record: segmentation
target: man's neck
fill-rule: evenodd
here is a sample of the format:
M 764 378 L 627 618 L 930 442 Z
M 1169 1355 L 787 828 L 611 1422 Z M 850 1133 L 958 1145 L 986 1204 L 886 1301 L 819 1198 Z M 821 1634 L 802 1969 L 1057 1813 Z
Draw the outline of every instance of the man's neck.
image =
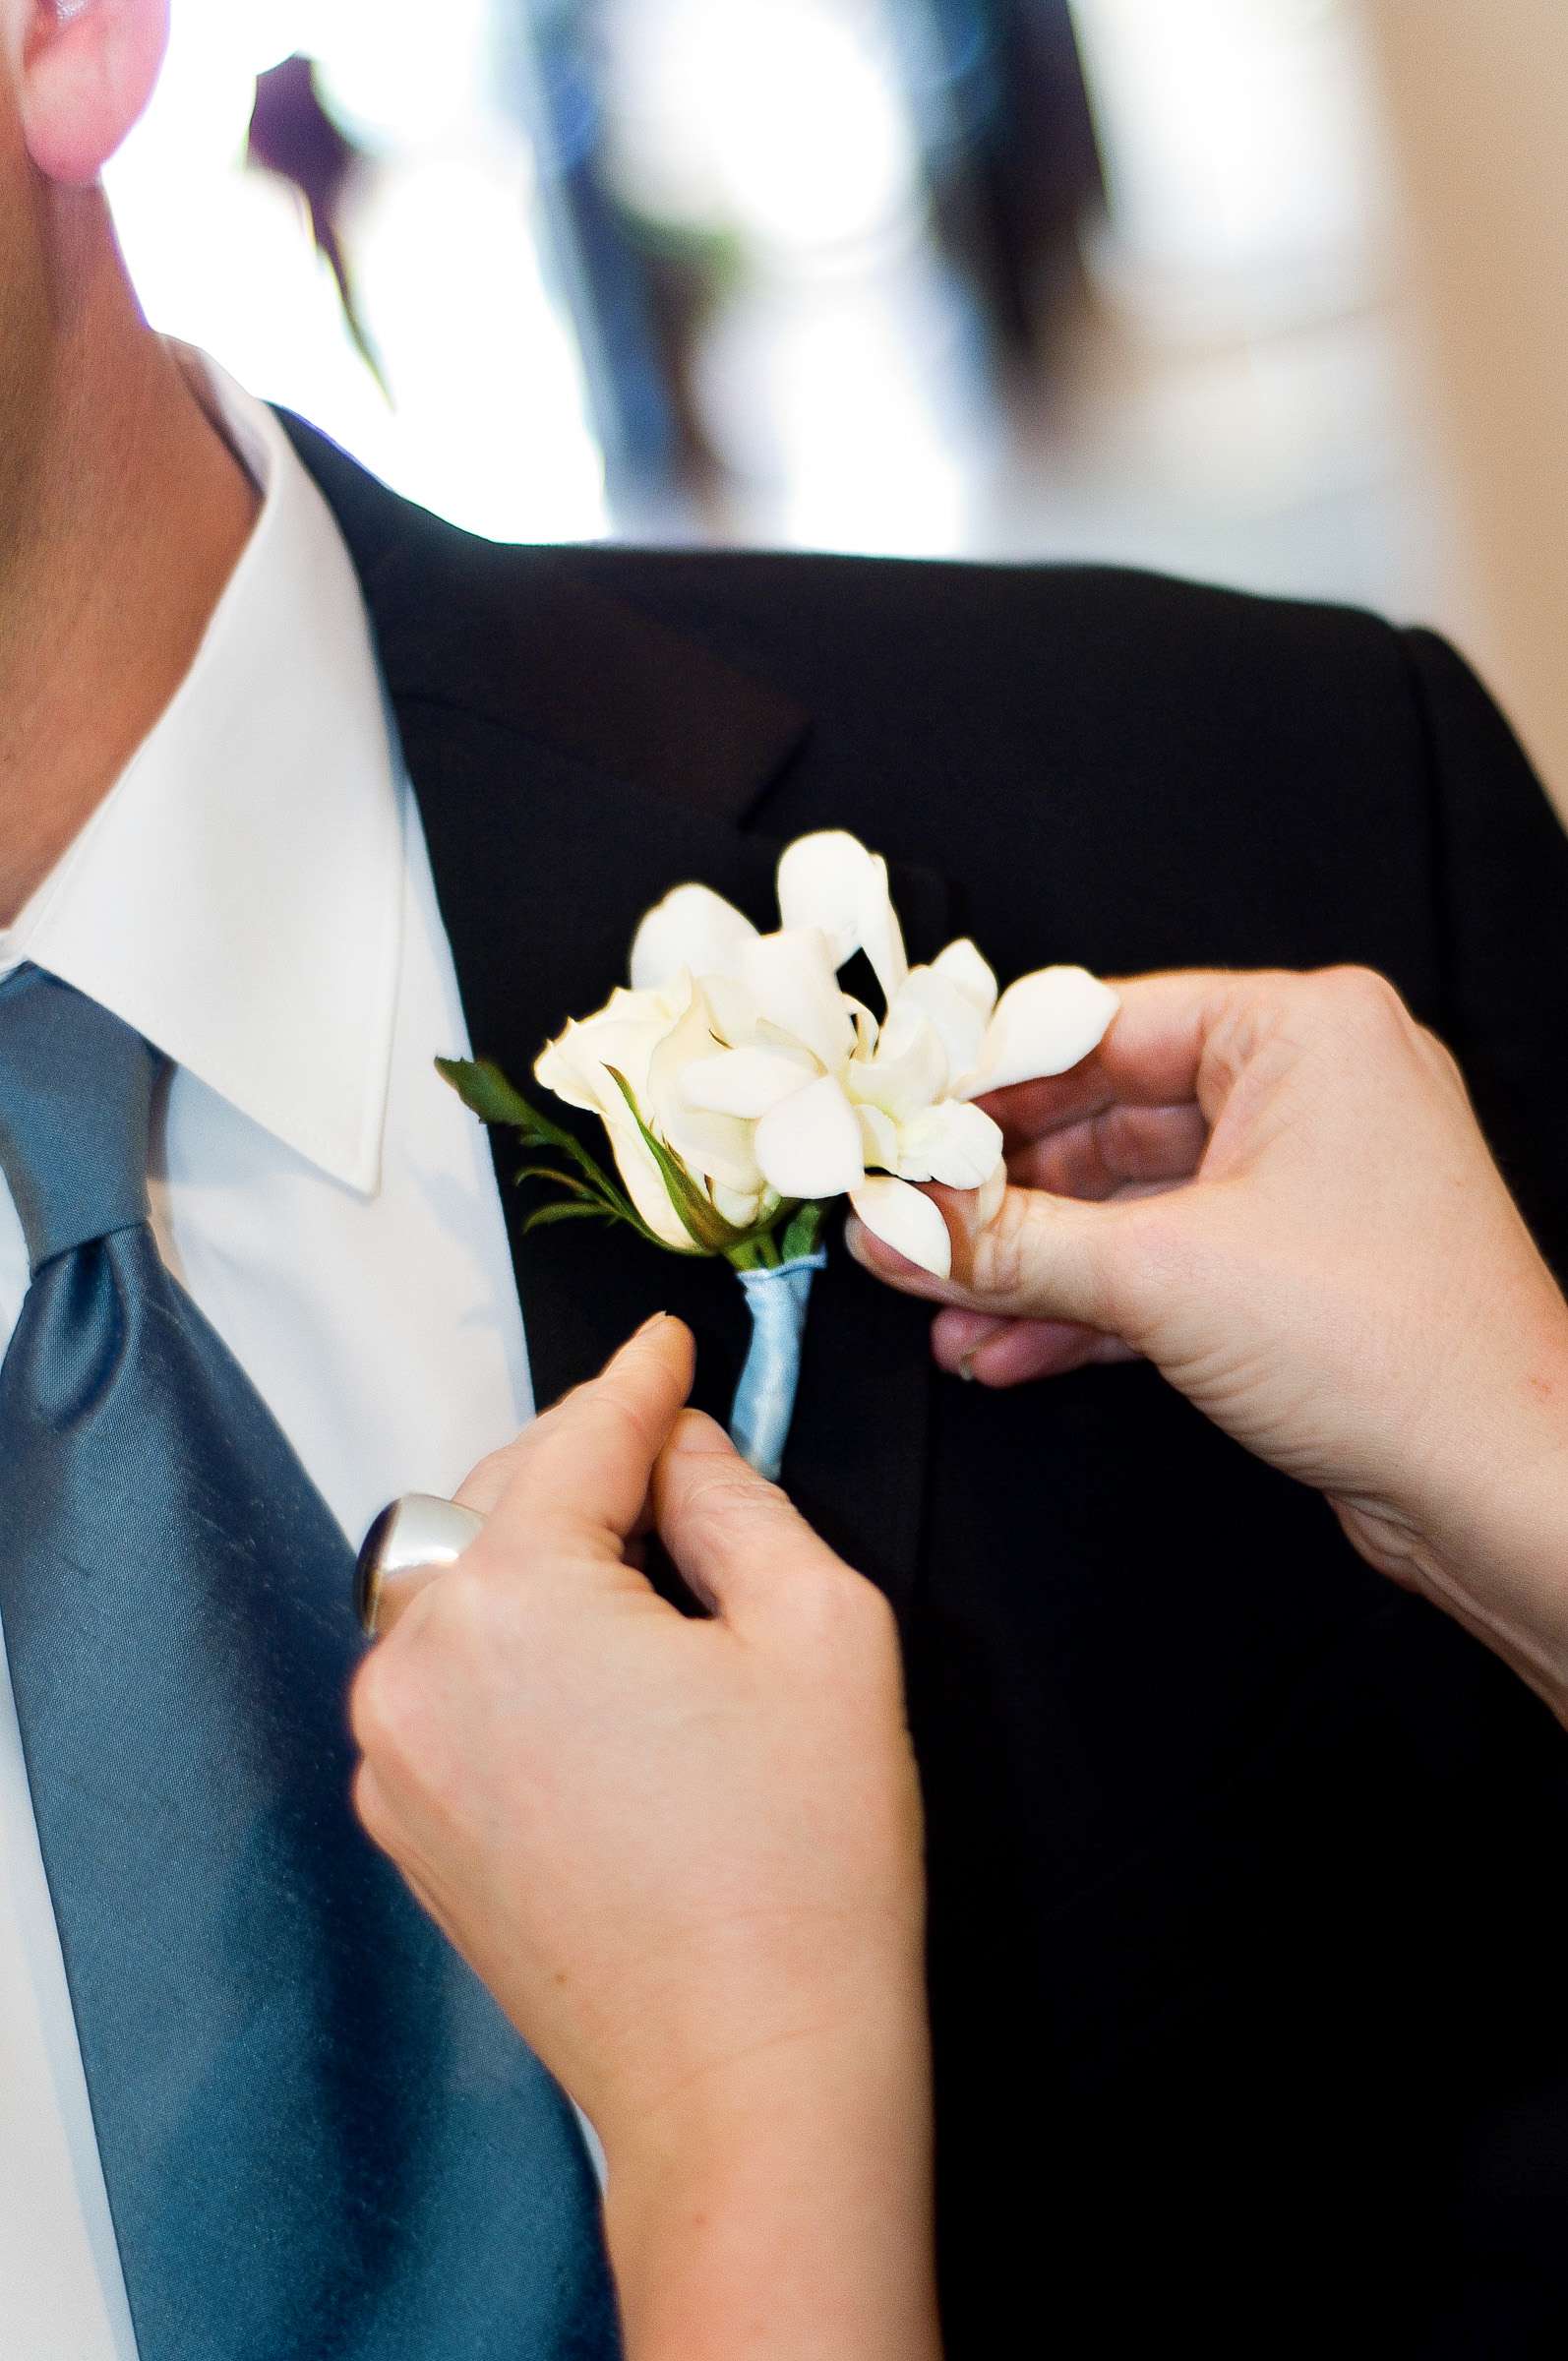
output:
M 5 488 L 18 513 L 0 515 L 0 927 L 11 923 L 97 808 L 178 689 L 254 524 L 258 498 L 246 474 L 205 413 L 175 355 L 141 321 L 107 238 L 84 266 L 49 372 L 50 390 L 24 473 Z

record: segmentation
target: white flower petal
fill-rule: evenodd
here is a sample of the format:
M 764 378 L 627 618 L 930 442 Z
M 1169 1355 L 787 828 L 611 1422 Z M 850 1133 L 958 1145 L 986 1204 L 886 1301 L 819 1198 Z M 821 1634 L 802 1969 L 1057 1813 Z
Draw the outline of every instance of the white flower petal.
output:
M 583 1066 L 573 1050 L 570 1025 L 565 1032 L 547 1045 L 535 1060 L 534 1074 L 537 1081 L 568 1105 L 592 1111 L 597 1107 L 596 1085 L 585 1082 Z
M 649 1071 L 661 1044 L 691 1018 L 695 999 L 688 976 L 669 992 L 616 992 L 606 1007 L 587 1019 L 571 1023 L 539 1056 L 533 1072 L 541 1084 L 569 1104 L 600 1117 L 626 1189 L 641 1219 L 666 1244 L 694 1251 L 692 1240 L 671 1203 L 662 1176 L 609 1068 L 624 1074 L 641 1109 L 647 1111 Z
M 875 891 L 874 858 L 856 837 L 844 830 L 825 830 L 800 837 L 786 849 L 777 866 L 777 890 L 781 924 L 786 931 L 816 930 L 826 936 L 835 972 L 862 946 L 862 923 L 869 896 Z
M 897 1123 L 876 1106 L 859 1103 L 856 1110 L 861 1128 L 863 1154 L 868 1167 L 878 1166 L 890 1172 L 897 1166 L 899 1136 Z
M 736 1230 L 749 1230 L 755 1226 L 769 1200 L 770 1192 L 762 1191 L 744 1192 L 731 1189 L 716 1181 L 710 1192 L 715 1211 Z
M 756 1124 L 754 1144 L 757 1162 L 768 1183 L 781 1197 L 805 1200 L 832 1197 L 857 1185 L 865 1172 L 857 1117 L 836 1078 L 825 1074 L 775 1105 Z
M 642 999 L 666 1005 L 672 1013 L 649 1058 L 649 1084 L 655 1099 L 666 1095 L 674 1080 L 694 1058 L 719 1058 L 720 1050 L 708 1018 L 706 995 L 684 967 L 677 982 L 666 991 L 625 995 L 627 999 Z
M 660 1140 L 679 1158 L 700 1186 L 715 1180 L 736 1191 L 753 1194 L 761 1188 L 761 1175 L 754 1153 L 752 1124 L 729 1113 L 705 1111 L 691 1095 L 690 1084 L 710 1066 L 719 1064 L 727 1055 L 715 1041 L 703 992 L 686 979 L 691 1000 L 680 1021 L 661 1038 L 649 1061 L 645 1093 L 638 1093 L 644 1116 Z
M 623 1072 L 639 1100 L 646 1089 L 648 1070 L 657 1046 L 677 1027 L 692 1003 L 691 978 L 683 976 L 670 991 L 631 992 L 618 988 L 605 1007 L 585 1019 L 574 1020 L 539 1055 L 534 1067 L 536 1079 L 568 1103 L 589 1111 L 601 1108 L 609 1066 Z
M 733 977 L 708 974 L 702 981 L 715 1035 L 723 1043 L 732 1047 L 748 1046 L 757 1038 L 760 1013 L 751 993 Z
M 959 991 L 989 1018 L 995 1006 L 998 989 L 995 975 L 971 938 L 965 938 L 949 943 L 933 963 L 934 970 Z
M 760 1020 L 811 1052 L 828 1071 L 836 1071 L 849 1058 L 855 1039 L 854 1019 L 837 983 L 826 937 L 816 929 L 754 937 L 740 954 L 740 980 L 756 1004 Z
M 685 1068 L 680 1086 L 688 1106 L 720 1115 L 756 1120 L 779 1100 L 802 1087 L 821 1070 L 809 1052 L 796 1048 L 758 1046 L 722 1051 Z
M 865 950 L 889 1003 L 908 973 L 901 929 L 891 901 L 886 863 L 845 830 L 831 830 L 801 837 L 780 858 L 777 894 L 784 930 L 816 929 L 826 936 L 835 972 L 858 950 Z
M 900 1127 L 897 1157 L 892 1169 L 907 1181 L 937 1181 L 957 1189 L 975 1189 L 988 1182 L 1003 1163 L 1003 1140 L 999 1126 L 977 1106 L 949 1099 L 922 1113 Z
M 909 966 L 901 926 L 891 899 L 885 861 L 876 857 L 877 887 L 869 902 L 862 921 L 862 946 L 876 977 L 886 1002 L 890 1005 L 907 978 Z
M 673 1023 L 685 1013 L 691 1003 L 693 989 L 690 971 L 680 970 L 659 988 L 633 989 L 616 986 L 602 1010 L 582 1022 L 591 1026 L 602 1022 L 648 1024 Z
M 900 1122 L 931 1106 L 948 1093 L 948 1062 L 940 1035 L 923 1012 L 903 994 L 896 999 L 871 1059 L 854 1059 L 845 1071 L 846 1087 L 856 1101 L 875 1106 Z
M 879 1021 L 871 1009 L 853 996 L 844 994 L 844 1002 L 854 1021 L 856 1039 L 854 1055 L 867 1059 L 874 1054 L 880 1030 Z
M 633 989 L 657 988 L 673 979 L 684 967 L 697 977 L 734 974 L 744 944 L 757 934 L 755 928 L 735 906 L 703 884 L 678 885 L 643 917 L 633 940 L 631 957 L 631 979 Z
M 912 969 L 894 1004 L 892 1014 L 907 1007 L 916 1008 L 940 1036 L 950 1074 L 966 1073 L 978 1064 L 983 1051 L 989 1010 L 983 1010 L 963 990 L 933 966 Z
M 955 1087 L 960 1095 L 970 1098 L 1020 1082 L 1067 1071 L 1099 1044 L 1120 1004 L 1114 990 L 1080 967 L 1058 966 L 1028 975 L 1009 987 L 999 1000 L 978 1064 Z
M 680 1160 L 700 1187 L 715 1183 L 743 1193 L 754 1193 L 762 1186 L 762 1176 L 754 1154 L 754 1125 L 738 1119 L 677 1107 L 666 1110 L 654 1126 L 657 1136 Z
M 850 1204 L 865 1228 L 910 1260 L 941 1280 L 951 1276 L 951 1242 L 946 1224 L 935 1202 L 911 1185 L 894 1178 L 874 1175 L 850 1192 Z
M 694 1250 L 694 1241 L 671 1201 L 662 1173 L 616 1085 L 606 1075 L 601 1102 L 594 1111 L 601 1117 L 618 1171 L 634 1207 L 646 1225 L 667 1244 L 686 1251 Z

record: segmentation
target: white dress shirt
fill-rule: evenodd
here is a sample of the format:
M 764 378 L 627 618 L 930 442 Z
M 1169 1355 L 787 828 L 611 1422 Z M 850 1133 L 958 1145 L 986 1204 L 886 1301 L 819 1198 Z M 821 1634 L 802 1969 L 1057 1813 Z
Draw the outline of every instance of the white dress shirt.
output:
M 509 1438 L 531 1412 L 525 1346 L 486 1136 L 432 1069 L 435 1056 L 467 1054 L 465 1029 L 417 813 L 395 744 L 358 585 L 333 519 L 270 410 L 205 368 L 210 401 L 264 498 L 256 526 L 180 692 L 89 825 L 0 942 L 0 975 L 30 959 L 132 1023 L 172 1061 L 166 1102 L 152 1146 L 152 1224 L 164 1256 L 258 1387 L 351 1540 L 396 1492 L 452 1489 L 475 1458 Z M 10 1689 L 0 1646 L 0 2350 L 20 2361 L 138 2361 Z M 0 1352 L 9 1342 L 29 1280 L 20 1223 L 0 1179 Z

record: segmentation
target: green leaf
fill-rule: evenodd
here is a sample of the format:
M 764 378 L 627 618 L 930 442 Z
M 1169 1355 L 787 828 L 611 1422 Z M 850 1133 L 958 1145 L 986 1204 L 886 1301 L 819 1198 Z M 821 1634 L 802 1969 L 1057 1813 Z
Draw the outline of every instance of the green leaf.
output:
M 587 1200 L 571 1200 L 551 1203 L 537 1209 L 528 1215 L 521 1228 L 525 1236 L 538 1229 L 573 1220 L 591 1219 L 613 1223 L 623 1218 L 610 1206 Z
M 550 1182 L 578 1197 L 590 1197 L 609 1206 L 609 1200 L 601 1199 L 586 1180 L 547 1166 L 525 1165 L 519 1169 L 514 1178 L 519 1182 L 530 1180 Z M 610 1206 L 611 1210 L 619 1211 L 619 1207 Z
M 625 1193 L 570 1130 L 548 1118 L 527 1102 L 493 1061 L 437 1059 L 436 1068 L 482 1122 L 516 1129 L 530 1148 L 554 1150 L 575 1166 L 589 1187 L 611 1212 L 657 1245 L 665 1242 L 643 1222 Z M 569 1187 L 575 1186 L 567 1176 L 548 1168 L 523 1168 L 528 1177 L 546 1178 Z
M 605 1066 L 624 1098 L 644 1142 L 658 1167 L 677 1216 L 698 1249 L 707 1254 L 724 1253 L 737 1242 L 741 1234 L 721 1217 L 676 1157 L 650 1130 L 643 1119 L 631 1086 L 618 1068 Z
M 489 1060 L 467 1061 L 437 1059 L 437 1070 L 456 1090 L 466 1106 L 484 1122 L 517 1129 L 530 1146 L 552 1148 L 568 1156 L 590 1180 L 616 1194 L 605 1174 L 573 1134 L 525 1101 L 500 1068 Z
M 485 1123 L 506 1124 L 529 1131 L 542 1121 L 493 1061 L 436 1059 L 437 1071 L 455 1090 L 465 1106 Z

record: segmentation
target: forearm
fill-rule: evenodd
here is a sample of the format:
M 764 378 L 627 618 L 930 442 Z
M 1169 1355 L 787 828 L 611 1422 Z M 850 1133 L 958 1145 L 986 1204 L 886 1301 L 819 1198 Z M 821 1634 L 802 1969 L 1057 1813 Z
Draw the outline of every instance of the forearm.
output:
M 1514 1460 L 1493 1465 L 1483 1483 L 1468 1488 L 1461 1508 L 1435 1521 L 1433 1535 L 1417 1550 L 1423 1588 L 1534 1688 L 1568 1726 L 1568 1407 L 1565 1403 L 1560 1434 L 1544 1422 L 1535 1448 Z
M 902 2025 L 869 2025 L 835 2054 L 783 2052 L 744 2086 L 638 2134 L 610 2154 L 607 2228 L 630 2361 L 936 2361 L 939 2352 L 933 2267 L 929 2078 L 924 2022 L 912 2013 Z
M 1568 1310 L 1542 1270 L 1535 1302 L 1500 1303 L 1490 1337 L 1507 1345 L 1478 1362 L 1440 1363 L 1427 1417 L 1380 1487 L 1360 1503 L 1343 1497 L 1335 1503 L 1353 1541 L 1379 1569 L 1421 1592 L 1508 1664 L 1568 1725 Z

